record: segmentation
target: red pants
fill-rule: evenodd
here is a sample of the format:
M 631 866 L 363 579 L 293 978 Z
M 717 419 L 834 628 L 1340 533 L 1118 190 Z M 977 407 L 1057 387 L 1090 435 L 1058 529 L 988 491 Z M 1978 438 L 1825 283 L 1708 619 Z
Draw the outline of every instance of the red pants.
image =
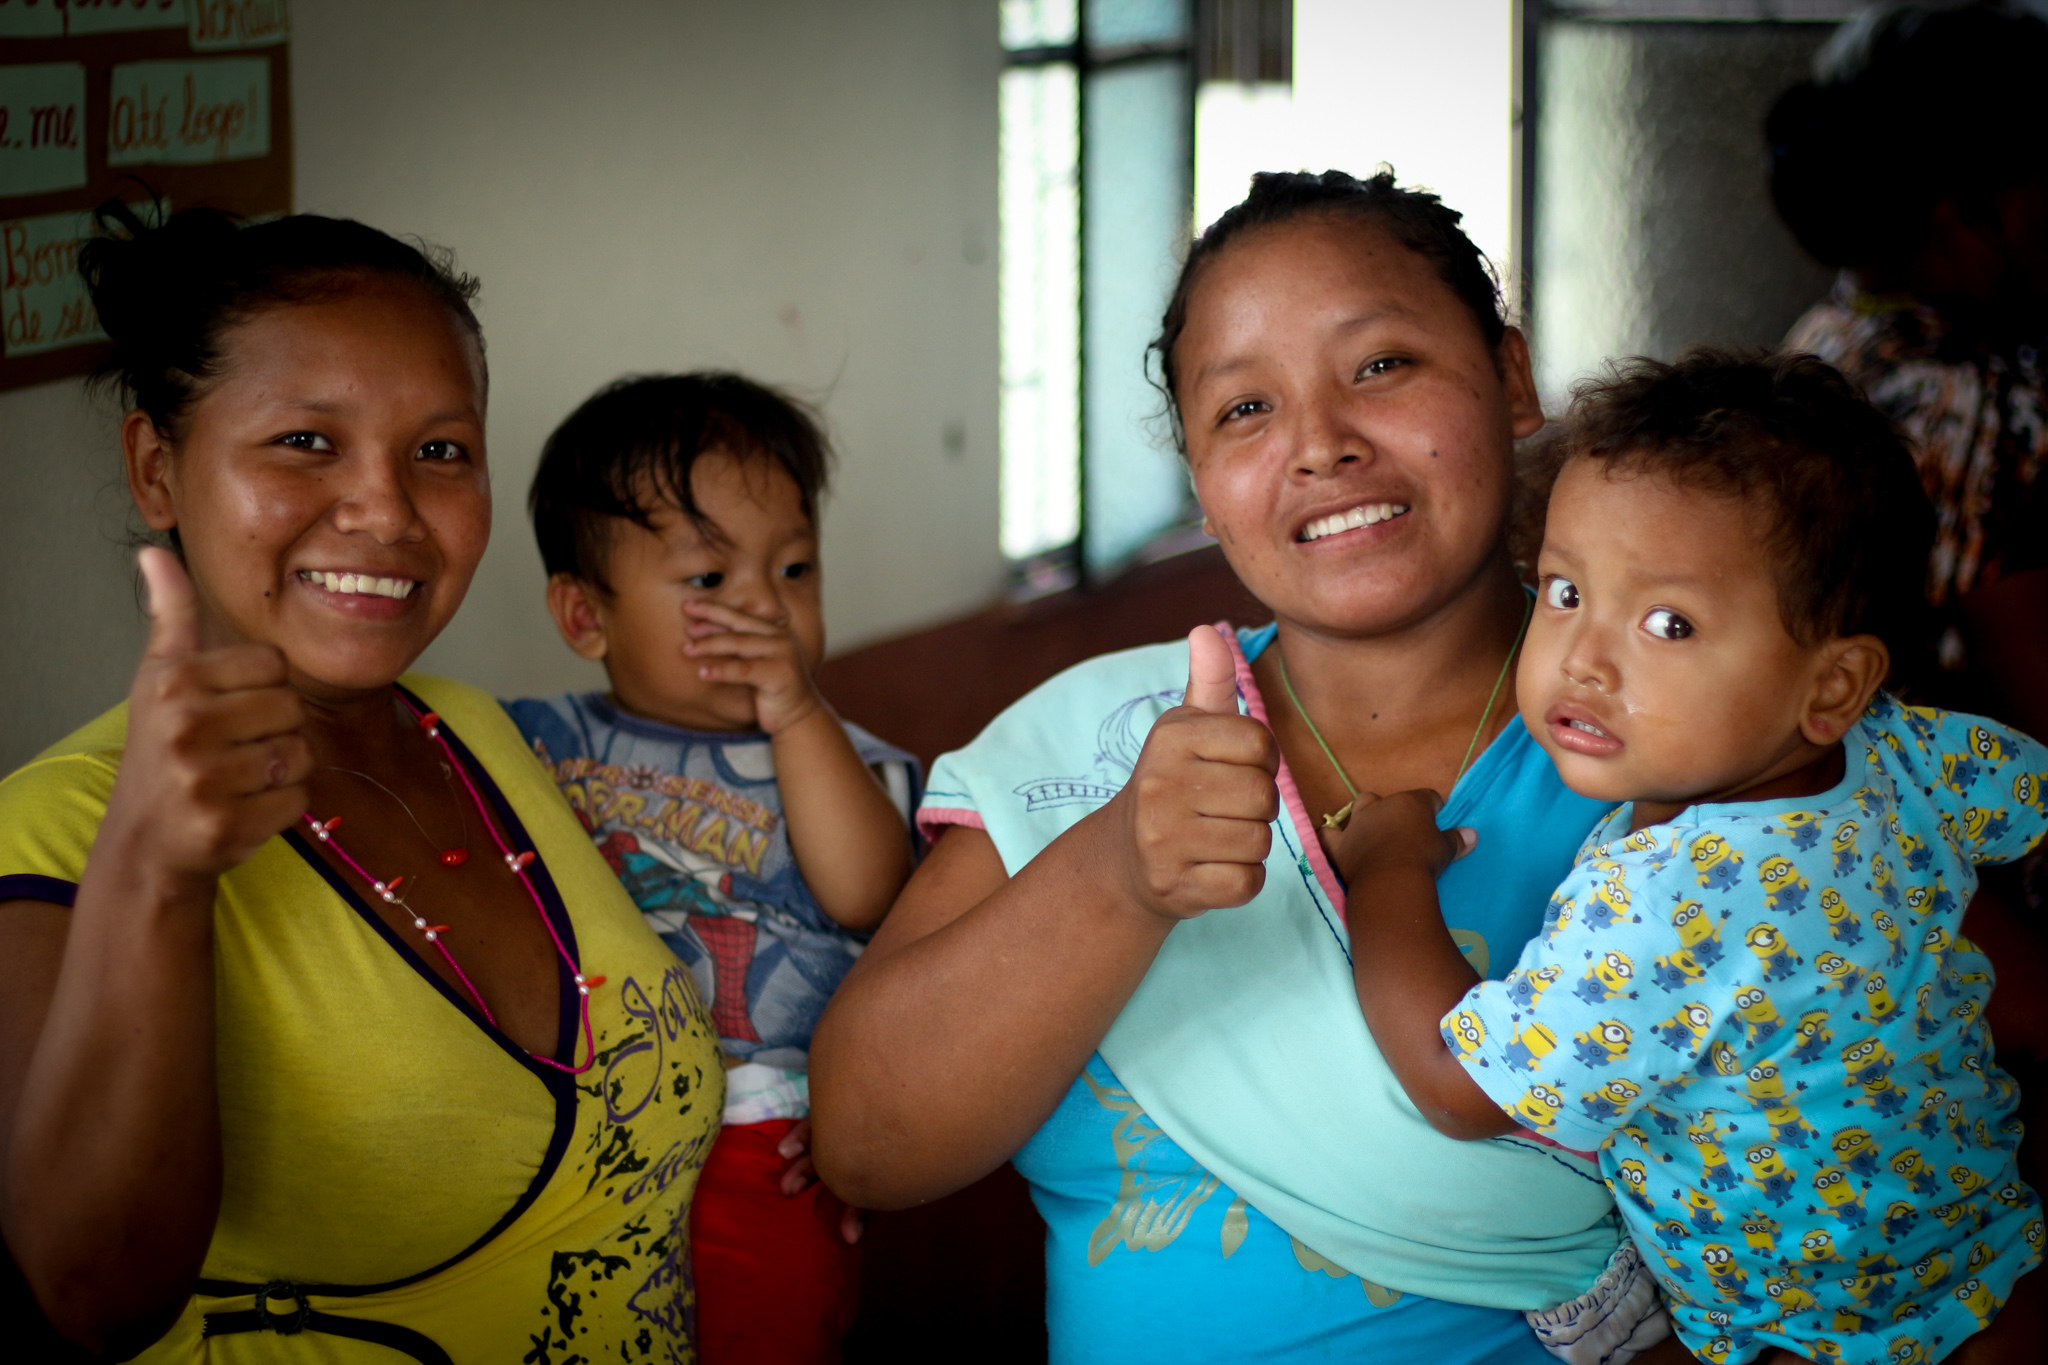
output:
M 843 1203 L 816 1182 L 791 1199 L 779 1187 L 788 1162 L 775 1148 L 794 1125 L 793 1119 L 724 1127 L 714 1144 L 698 1183 L 691 1211 L 692 1258 L 697 1299 L 698 1354 L 701 1365 L 834 1365 L 841 1360 L 841 1342 L 855 1315 L 859 1269 L 858 1249 L 846 1245 L 838 1230 Z

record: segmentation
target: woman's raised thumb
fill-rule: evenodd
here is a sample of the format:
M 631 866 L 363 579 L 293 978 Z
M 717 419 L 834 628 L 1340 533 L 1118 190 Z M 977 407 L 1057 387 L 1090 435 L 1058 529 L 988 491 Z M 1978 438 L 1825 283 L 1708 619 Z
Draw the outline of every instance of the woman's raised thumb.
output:
M 139 552 L 138 565 L 145 581 L 149 614 L 152 622 L 146 657 L 165 658 L 191 654 L 199 651 L 198 610 L 195 591 L 183 566 L 172 553 L 157 547 L 146 547 Z
M 1182 704 L 1201 711 L 1218 714 L 1238 714 L 1234 661 L 1229 647 L 1214 627 L 1205 625 L 1194 628 L 1189 635 L 1189 678 Z

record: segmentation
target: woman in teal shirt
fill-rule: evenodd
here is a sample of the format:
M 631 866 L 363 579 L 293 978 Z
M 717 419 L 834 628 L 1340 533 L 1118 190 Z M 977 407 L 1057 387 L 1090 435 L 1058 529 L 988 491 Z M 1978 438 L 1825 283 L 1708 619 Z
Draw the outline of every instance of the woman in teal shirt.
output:
M 1214 633 L 1091 661 L 1048 683 L 935 768 L 922 819 L 945 832 L 826 1015 L 811 1054 L 816 1156 L 825 1180 L 852 1202 L 895 1208 L 942 1196 L 1014 1157 L 1048 1220 L 1049 1319 L 1054 1359 L 1546 1361 L 1524 1317 L 1592 1294 L 1595 1312 L 1564 1311 L 1553 1332 L 1598 1358 L 1633 1332 L 1638 1346 L 1660 1335 L 1655 1306 L 1589 1161 L 1530 1141 L 1448 1144 L 1406 1103 L 1357 1011 L 1338 886 L 1315 832 L 1358 792 L 1432 787 L 1447 795 L 1445 818 L 1480 828 L 1479 851 L 1445 877 L 1444 912 L 1482 973 L 1501 974 L 1538 926 L 1544 901 L 1601 811 L 1566 791 L 1516 719 L 1511 666 L 1529 603 L 1507 548 L 1514 442 L 1542 425 L 1523 337 L 1502 323 L 1495 281 L 1449 211 L 1432 197 L 1334 173 L 1266 177 L 1192 248 L 1157 344 L 1178 430 L 1207 523 L 1241 580 L 1277 617 L 1267 631 Z

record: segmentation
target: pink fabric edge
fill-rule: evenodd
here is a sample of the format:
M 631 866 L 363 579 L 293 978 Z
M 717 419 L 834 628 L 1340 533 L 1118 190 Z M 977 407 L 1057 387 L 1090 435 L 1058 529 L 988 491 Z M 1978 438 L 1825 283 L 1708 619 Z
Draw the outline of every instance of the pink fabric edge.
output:
M 920 833 L 928 843 L 935 839 L 939 831 L 947 826 L 962 825 L 985 830 L 985 823 L 979 811 L 966 808 L 934 807 L 926 806 L 917 811 L 916 821 Z
M 1276 779 L 1281 796 L 1318 882 L 1334 909 L 1342 916 L 1345 897 L 1340 883 L 1314 830 L 1298 788 L 1283 755 L 1280 761 Z M 1234 627 L 1227 621 L 1219 621 L 1214 627 L 1223 637 L 1232 654 L 1238 688 L 1252 718 L 1271 729 L 1269 714 Z M 1277 648 L 1277 638 L 1266 647 Z

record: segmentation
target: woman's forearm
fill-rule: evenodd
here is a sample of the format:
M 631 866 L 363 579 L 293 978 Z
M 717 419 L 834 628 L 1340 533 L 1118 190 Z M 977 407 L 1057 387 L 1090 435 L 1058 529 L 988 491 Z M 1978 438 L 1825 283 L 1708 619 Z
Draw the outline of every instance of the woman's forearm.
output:
M 1014 1154 L 1053 1111 L 1145 974 L 1173 922 L 1132 902 L 1121 892 L 1106 826 L 1114 813 L 1102 810 L 1067 832 L 1010 880 L 987 834 L 957 827 L 941 839 L 828 1009 L 812 1043 L 811 1080 L 816 1161 L 822 1178 L 844 1199 L 867 1208 L 905 1207 L 940 1197 L 976 1180 Z
M 215 1081 L 213 883 L 140 875 L 102 838 L 69 914 L 32 902 L 13 902 L 0 917 L 0 1031 L 15 1070 L 6 1077 L 4 1166 L 0 1166 L 0 1226 L 45 1313 L 65 1336 L 93 1350 L 135 1348 L 161 1334 L 183 1308 L 211 1240 L 221 1189 L 220 1123 Z

